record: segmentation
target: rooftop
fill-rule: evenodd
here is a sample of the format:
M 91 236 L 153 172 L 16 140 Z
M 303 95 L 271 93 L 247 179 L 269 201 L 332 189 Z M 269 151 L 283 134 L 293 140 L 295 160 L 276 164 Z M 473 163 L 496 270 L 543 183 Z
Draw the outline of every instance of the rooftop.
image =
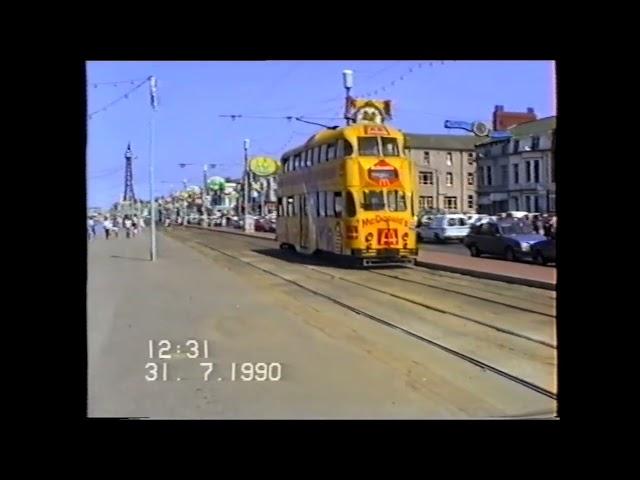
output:
M 511 133 L 513 139 L 521 139 L 529 136 L 542 134 L 550 131 L 556 128 L 556 124 L 557 116 L 551 116 L 536 120 L 522 123 L 508 129 L 507 131 Z M 478 143 L 479 144 L 485 144 L 501 142 L 508 140 L 509 139 L 494 139 L 488 138 Z

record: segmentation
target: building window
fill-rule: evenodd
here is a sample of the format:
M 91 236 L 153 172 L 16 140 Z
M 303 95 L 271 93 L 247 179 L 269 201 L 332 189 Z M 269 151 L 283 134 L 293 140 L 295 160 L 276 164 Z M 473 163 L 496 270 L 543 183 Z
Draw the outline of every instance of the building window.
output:
M 552 151 L 550 159 L 551 167 L 551 182 L 554 183 L 556 182 L 555 175 L 555 155 Z
M 474 161 L 474 158 L 475 156 L 473 152 L 469 152 L 467 155 L 467 161 L 469 165 L 472 165 Z
M 516 138 L 513 142 L 513 153 L 518 153 L 520 145 L 519 144 L 519 140 L 517 139 Z
M 491 166 L 487 166 L 486 169 L 486 185 L 489 186 L 493 185 L 492 178 L 492 168 Z
M 540 137 L 538 136 L 532 136 L 531 139 L 531 150 L 539 150 L 540 146 Z
M 433 185 L 433 172 L 420 172 L 419 175 L 419 183 L 422 185 Z
M 474 196 L 472 195 L 468 195 L 467 198 L 467 208 L 469 209 L 473 209 L 474 207 Z
M 426 205 L 426 196 L 420 196 L 418 200 L 418 205 L 419 209 L 424 209 Z
M 445 197 L 445 208 L 449 210 L 453 210 L 457 209 L 457 197 Z
M 426 205 L 427 209 L 433 209 L 434 207 L 434 197 L 432 196 L 427 196 L 426 201 Z
M 467 175 L 467 185 L 474 185 L 474 173 L 472 172 L 468 172 Z
M 503 165 L 499 168 L 501 168 L 501 184 L 504 185 L 508 185 L 508 165 Z
M 513 183 L 515 184 L 519 184 L 519 164 L 514 164 L 512 165 L 513 169 Z
M 533 164 L 534 170 L 534 183 L 539 183 L 540 181 L 540 160 L 534 160 Z
M 452 152 L 447 152 L 446 157 L 446 162 L 447 166 L 452 166 Z
M 430 165 L 430 152 L 428 151 L 424 151 L 423 154 L 423 162 L 421 162 L 425 165 Z
M 334 209 L 335 217 L 340 218 L 342 215 L 343 208 L 342 197 L 342 192 L 334 192 Z
M 503 155 L 508 155 L 508 142 L 506 142 L 502 144 L 501 149 Z
M 513 210 L 518 211 L 519 211 L 519 199 L 518 197 L 514 197 L 512 198 L 513 202 Z
M 526 178 L 526 183 L 530 183 L 531 181 L 532 176 L 531 173 L 531 161 L 527 161 L 525 162 Z
M 531 212 L 531 196 L 527 195 L 525 198 L 526 204 L 526 210 L 527 212 Z
M 533 211 L 537 213 L 538 212 L 540 211 L 539 206 L 539 198 L 538 196 L 534 196 L 534 209 Z
M 449 187 L 453 186 L 453 173 L 451 172 L 446 172 L 446 186 L 450 186 Z
M 481 166 L 480 168 L 479 166 L 478 186 L 480 186 L 484 185 L 485 171 L 485 167 Z

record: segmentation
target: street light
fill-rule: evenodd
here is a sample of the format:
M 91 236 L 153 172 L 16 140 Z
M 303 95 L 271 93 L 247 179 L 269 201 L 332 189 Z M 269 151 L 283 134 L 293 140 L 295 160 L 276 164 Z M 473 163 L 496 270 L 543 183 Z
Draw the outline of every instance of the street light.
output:
M 342 75 L 343 73 L 343 84 L 346 93 L 345 98 L 345 104 L 344 117 L 348 126 L 350 123 L 350 119 L 348 115 L 349 111 L 350 95 L 351 88 L 353 87 L 353 70 L 343 70 Z
M 244 161 L 245 165 L 244 180 L 244 228 L 245 232 L 249 230 L 249 222 L 248 218 L 249 210 L 249 180 L 248 157 L 248 151 L 250 144 L 250 140 L 245 138 L 243 143 L 244 153 Z

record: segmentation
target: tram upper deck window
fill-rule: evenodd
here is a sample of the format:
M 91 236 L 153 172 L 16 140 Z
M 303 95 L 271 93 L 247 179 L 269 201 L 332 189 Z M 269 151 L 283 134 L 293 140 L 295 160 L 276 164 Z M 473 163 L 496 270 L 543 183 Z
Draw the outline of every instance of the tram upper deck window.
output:
M 385 209 L 385 204 L 384 191 L 381 190 L 377 191 L 372 190 L 368 191 L 364 190 L 363 193 L 363 199 L 362 208 L 366 211 L 381 211 Z
M 382 146 L 383 154 L 385 156 L 399 156 L 399 149 L 397 139 L 391 138 L 381 137 Z
M 300 154 L 296 154 L 293 158 L 293 170 L 298 170 L 300 167 L 300 161 L 301 159 Z
M 389 211 L 407 211 L 407 205 L 405 193 L 403 191 L 395 190 L 391 190 L 387 192 L 387 203 Z
M 327 161 L 329 161 L 335 158 L 336 158 L 336 144 L 334 143 L 332 143 L 327 145 Z
M 343 150 L 342 155 L 346 157 L 349 156 L 353 155 L 353 147 L 350 141 L 346 139 L 340 140 L 343 144 Z
M 378 137 L 358 137 L 358 152 L 360 156 L 379 156 L 380 154 L 379 150 Z

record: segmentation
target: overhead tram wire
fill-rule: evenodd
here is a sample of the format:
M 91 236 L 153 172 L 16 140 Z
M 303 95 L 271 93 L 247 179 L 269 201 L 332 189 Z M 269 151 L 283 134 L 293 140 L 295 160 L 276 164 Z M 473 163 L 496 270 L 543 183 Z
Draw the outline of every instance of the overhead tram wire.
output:
M 145 79 L 145 80 L 141 82 L 133 88 L 128 91 L 105 106 L 93 112 L 88 115 L 88 119 L 91 120 L 95 115 L 99 113 L 107 110 L 119 102 L 124 99 L 128 99 L 129 95 L 138 89 L 149 81 L 149 79 Z

